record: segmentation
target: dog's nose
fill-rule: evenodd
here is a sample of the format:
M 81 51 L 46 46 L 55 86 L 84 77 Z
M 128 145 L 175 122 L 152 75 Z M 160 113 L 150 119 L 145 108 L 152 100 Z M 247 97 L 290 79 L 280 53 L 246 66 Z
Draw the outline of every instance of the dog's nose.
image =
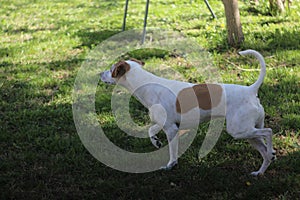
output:
M 100 72 L 99 75 L 102 76 L 103 76 L 104 72 Z

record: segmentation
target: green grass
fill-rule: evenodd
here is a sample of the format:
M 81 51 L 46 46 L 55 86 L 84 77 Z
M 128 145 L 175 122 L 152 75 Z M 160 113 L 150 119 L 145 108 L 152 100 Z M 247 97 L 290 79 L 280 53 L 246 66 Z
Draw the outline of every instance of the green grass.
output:
M 239 1 L 245 41 L 241 49 L 251 48 L 260 51 L 265 57 L 268 69 L 266 78 L 259 92 L 260 98 L 266 112 L 265 124 L 274 130 L 274 145 L 277 150 L 278 160 L 272 164 L 264 176 L 256 178 L 247 175 L 253 170 L 257 169 L 261 163 L 260 155 L 244 141 L 233 140 L 229 135 L 223 134 L 210 154 L 202 160 L 197 160 L 197 154 L 207 128 L 205 124 L 199 127 L 199 134 L 189 149 L 179 160 L 179 167 L 169 172 L 159 171 L 143 174 L 130 174 L 114 170 L 104 165 L 91 156 L 81 143 L 76 131 L 72 114 L 72 92 L 76 75 L 87 54 L 99 44 L 121 30 L 123 13 L 124 1 L 102 1 L 66 0 L 62 1 L 18 0 L 2 1 L 0 9 L 0 182 L 0 199 L 10 199 L 150 199 L 300 199 L 300 117 L 299 113 L 300 107 L 300 25 L 299 0 L 294 0 L 291 9 L 283 16 L 272 16 L 268 14 L 267 1 L 263 1 L 262 6 L 254 8 L 246 1 Z M 226 43 L 226 28 L 222 1 L 209 1 L 218 18 L 213 21 L 203 1 L 151 1 L 148 22 L 148 27 L 157 27 L 179 31 L 194 39 L 213 55 L 214 63 L 220 70 L 224 82 L 248 85 L 254 82 L 258 76 L 258 72 L 244 70 L 257 68 L 256 59 L 238 57 L 236 49 L 231 49 Z M 154 150 L 149 140 L 131 138 L 118 128 L 110 108 L 110 94 L 112 87 L 99 83 L 96 95 L 97 118 L 108 137 L 122 148 L 137 152 Z M 129 56 L 134 56 L 149 63 L 157 64 L 164 63 L 170 65 L 183 74 L 185 79 L 194 82 L 202 81 L 201 77 L 194 74 L 192 68 L 163 51 L 146 51 L 129 52 Z M 129 3 L 129 15 L 127 19 L 127 30 L 142 28 L 145 2 L 137 0 Z M 148 123 L 147 111 L 133 98 L 131 104 L 131 113 L 136 123 L 143 124 Z M 165 141 L 165 135 L 159 134 Z

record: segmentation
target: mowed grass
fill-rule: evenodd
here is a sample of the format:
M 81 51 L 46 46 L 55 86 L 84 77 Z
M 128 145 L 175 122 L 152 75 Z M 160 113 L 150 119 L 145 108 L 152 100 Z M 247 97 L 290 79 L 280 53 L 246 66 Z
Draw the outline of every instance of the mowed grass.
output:
M 83 146 L 77 134 L 72 115 L 72 95 L 75 78 L 86 56 L 101 42 L 120 32 L 122 25 L 123 10 L 125 1 L 88 1 L 78 0 L 68 1 L 13 0 L 1 1 L 0 14 L 0 193 L 0 199 L 178 199 L 299 199 L 300 195 L 300 101 L 300 33 L 300 0 L 294 0 L 290 9 L 282 16 L 270 16 L 266 1 L 262 1 L 261 6 L 255 8 L 246 1 L 239 1 L 245 41 L 239 50 L 229 48 L 226 42 L 226 26 L 222 1 L 209 1 L 218 18 L 213 20 L 203 1 L 151 1 L 148 22 L 148 26 L 178 31 L 196 40 L 198 44 L 211 53 L 214 65 L 219 69 L 223 82 L 250 85 L 257 79 L 259 72 L 251 69 L 259 69 L 256 59 L 238 56 L 237 51 L 250 48 L 260 51 L 264 55 L 267 65 L 267 76 L 259 92 L 259 96 L 266 112 L 265 126 L 273 129 L 274 135 L 273 140 L 278 159 L 270 167 L 263 177 L 251 177 L 249 173 L 259 168 L 262 161 L 260 155 L 247 142 L 233 139 L 224 132 L 211 152 L 204 158 L 198 161 L 197 156 L 207 129 L 207 123 L 199 126 L 199 134 L 185 154 L 179 160 L 179 166 L 171 171 L 158 171 L 142 174 L 132 174 L 114 170 L 97 161 Z M 148 139 L 137 139 L 129 136 L 118 128 L 110 107 L 110 98 L 113 87 L 99 82 L 96 95 L 96 104 L 97 118 L 106 135 L 119 146 L 130 151 L 143 152 L 155 150 Z M 188 81 L 199 82 L 203 80 L 187 64 L 165 52 L 145 50 L 128 53 L 145 61 L 147 69 L 151 69 L 151 64 L 166 64 L 173 67 Z M 126 29 L 142 28 L 145 5 L 145 1 L 135 0 L 130 3 Z M 131 115 L 136 123 L 143 125 L 148 123 L 147 111 L 133 98 L 130 103 Z M 160 132 L 161 137 L 165 140 L 165 136 Z

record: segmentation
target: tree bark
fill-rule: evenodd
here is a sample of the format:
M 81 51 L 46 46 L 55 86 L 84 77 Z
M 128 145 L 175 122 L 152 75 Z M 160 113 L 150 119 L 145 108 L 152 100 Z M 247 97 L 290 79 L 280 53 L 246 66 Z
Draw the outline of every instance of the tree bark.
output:
M 276 14 L 279 13 L 283 13 L 285 10 L 284 5 L 284 1 L 282 0 L 269 0 L 270 8 L 271 12 L 275 12 Z
M 238 0 L 222 0 L 224 5 L 225 10 L 227 29 L 228 35 L 227 37 L 229 46 L 238 47 L 244 40 L 244 36 L 242 30 L 242 26 L 240 21 L 240 17 L 238 5 Z

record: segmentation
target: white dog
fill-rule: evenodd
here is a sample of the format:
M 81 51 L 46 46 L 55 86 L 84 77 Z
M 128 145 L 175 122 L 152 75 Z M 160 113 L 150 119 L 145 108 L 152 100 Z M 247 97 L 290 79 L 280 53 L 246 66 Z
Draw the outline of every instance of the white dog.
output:
M 133 94 L 145 107 L 149 109 L 150 119 L 153 124 L 149 129 L 149 134 L 151 141 L 157 148 L 161 147 L 161 143 L 156 135 L 161 129 L 166 133 L 169 144 L 169 149 L 170 159 L 165 169 L 170 169 L 177 164 L 178 152 L 178 134 L 179 129 L 187 128 L 196 124 L 195 120 L 202 122 L 215 117 L 226 117 L 226 129 L 228 133 L 236 139 L 247 139 L 252 146 L 259 151 L 263 159 L 263 163 L 259 170 L 251 173 L 253 175 L 263 174 L 270 164 L 275 158 L 275 152 L 272 145 L 272 130 L 269 128 L 264 128 L 264 110 L 257 96 L 258 89 L 263 82 L 266 72 L 266 68 L 264 60 L 261 54 L 253 50 L 240 51 L 240 55 L 253 55 L 260 61 L 261 69 L 258 80 L 250 86 L 245 86 L 230 84 L 194 84 L 161 78 L 146 71 L 142 68 L 144 63 L 134 59 L 125 61 L 121 61 L 113 65 L 110 70 L 101 73 L 100 75 L 102 82 L 113 84 L 117 83 L 123 86 Z M 226 114 L 223 108 L 226 107 Z

